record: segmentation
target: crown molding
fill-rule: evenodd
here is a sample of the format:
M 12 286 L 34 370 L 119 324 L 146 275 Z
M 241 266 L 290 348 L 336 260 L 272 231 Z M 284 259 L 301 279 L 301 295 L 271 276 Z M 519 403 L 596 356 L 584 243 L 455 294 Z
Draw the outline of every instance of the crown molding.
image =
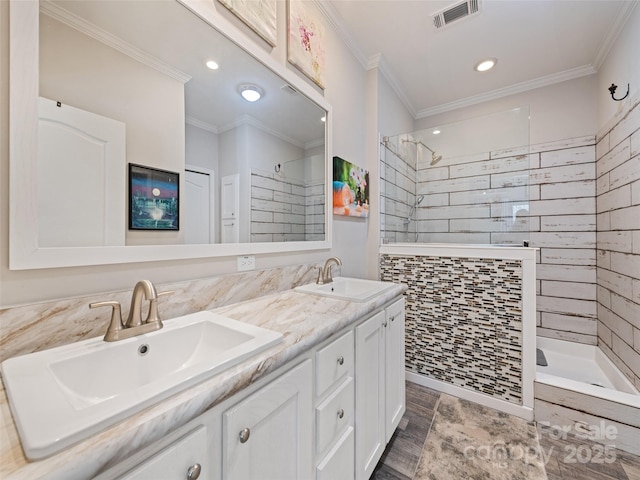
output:
M 129 57 L 154 69 L 184 84 L 190 80 L 191 76 L 154 57 L 95 25 L 67 10 L 49 1 L 44 0 L 40 2 L 40 11 L 44 14 L 120 52 Z
M 239 127 L 242 126 L 248 125 L 258 129 L 266 133 L 282 140 L 302 149 L 306 146 L 300 142 L 277 131 L 272 129 L 266 125 L 249 115 L 244 115 L 235 120 L 235 121 L 225 125 L 219 129 L 219 133 L 224 133 Z
M 218 135 L 219 131 L 215 125 L 203 121 L 191 116 L 186 115 L 185 119 L 185 123 L 187 124 L 201 129 Z
M 619 10 L 615 21 L 604 40 L 592 64 L 596 70 L 599 70 L 606 58 L 611 48 L 619 36 L 635 7 L 640 3 L 639 0 L 635 0 L 631 2 L 623 2 Z
M 522 82 L 503 88 L 432 107 L 419 111 L 415 119 L 419 119 L 473 105 L 532 90 L 597 73 L 597 71 L 591 64 L 582 66 L 537 78 L 529 81 Z
M 416 110 L 403 89 L 386 61 L 381 53 L 372 56 L 368 62 L 367 71 L 376 68 L 385 79 L 409 113 L 415 120 L 416 116 Z

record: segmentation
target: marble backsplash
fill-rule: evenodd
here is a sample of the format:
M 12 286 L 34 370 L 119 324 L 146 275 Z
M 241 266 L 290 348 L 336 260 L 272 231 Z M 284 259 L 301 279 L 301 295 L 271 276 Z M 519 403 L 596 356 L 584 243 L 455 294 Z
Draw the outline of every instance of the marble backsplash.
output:
M 122 317 L 127 318 L 133 285 L 128 290 L 0 309 L 0 362 L 12 357 L 104 335 L 110 319 L 111 312 L 109 308 L 89 309 L 89 303 L 108 300 L 119 301 L 122 306 Z M 203 310 L 208 310 L 278 292 L 316 281 L 319 264 L 306 264 L 253 271 L 186 281 L 156 285 L 157 292 L 174 291 L 171 295 L 161 296 L 158 301 L 160 317 L 164 320 Z M 340 274 L 335 270 L 334 275 Z

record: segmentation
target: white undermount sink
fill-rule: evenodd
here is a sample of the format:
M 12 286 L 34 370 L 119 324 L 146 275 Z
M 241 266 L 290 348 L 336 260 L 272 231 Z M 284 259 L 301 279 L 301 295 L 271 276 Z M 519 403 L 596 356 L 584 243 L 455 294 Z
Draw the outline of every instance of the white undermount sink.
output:
M 315 284 L 309 284 L 297 287 L 294 290 L 299 292 L 322 296 L 351 301 L 358 302 L 366 302 L 395 285 L 395 283 L 344 277 L 335 277 L 331 283 L 321 285 Z
M 169 320 L 161 330 L 115 342 L 104 342 L 101 337 L 9 359 L 2 363 L 2 375 L 12 411 L 26 455 L 31 460 L 47 457 L 169 396 L 205 380 L 282 341 L 282 334 L 224 317 L 208 311 L 204 311 Z

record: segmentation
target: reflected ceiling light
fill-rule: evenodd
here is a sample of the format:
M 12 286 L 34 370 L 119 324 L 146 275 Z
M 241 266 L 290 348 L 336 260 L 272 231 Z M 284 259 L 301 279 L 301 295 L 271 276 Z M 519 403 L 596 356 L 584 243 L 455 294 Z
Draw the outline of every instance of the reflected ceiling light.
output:
M 435 135 L 437 135 L 441 133 L 441 131 L 436 129 L 436 131 L 435 129 L 432 133 Z
M 246 101 L 250 102 L 254 102 L 260 99 L 263 95 L 263 90 L 259 87 L 255 85 L 245 84 L 239 86 L 239 91 L 242 96 Z
M 212 70 L 216 70 L 220 67 L 219 66 L 215 61 L 211 60 L 210 60 L 206 62 L 207 69 L 208 68 Z
M 489 58 L 483 60 L 479 62 L 474 66 L 474 70 L 478 71 L 479 72 L 484 72 L 489 70 L 495 66 L 497 62 L 497 59 L 493 58 Z
M 322 122 L 326 122 L 326 116 L 322 116 L 321 119 Z

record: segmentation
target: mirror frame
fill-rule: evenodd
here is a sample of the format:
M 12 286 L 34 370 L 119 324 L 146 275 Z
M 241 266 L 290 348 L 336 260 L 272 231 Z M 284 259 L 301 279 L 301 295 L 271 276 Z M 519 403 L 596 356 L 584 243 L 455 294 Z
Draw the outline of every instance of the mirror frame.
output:
M 39 0 L 11 0 L 9 7 L 10 44 L 9 155 L 10 172 L 9 205 L 9 269 L 16 270 L 115 264 L 273 253 L 281 253 L 285 247 L 287 252 L 330 249 L 332 245 L 332 215 L 329 207 L 331 194 L 332 108 L 321 94 L 261 48 L 206 1 L 199 0 L 176 0 L 254 58 L 283 79 L 326 111 L 325 144 L 325 241 L 311 241 L 188 245 L 184 244 L 167 245 L 79 247 L 59 247 L 39 248 L 38 243 L 36 170 L 37 162 L 37 125 L 39 85 Z

